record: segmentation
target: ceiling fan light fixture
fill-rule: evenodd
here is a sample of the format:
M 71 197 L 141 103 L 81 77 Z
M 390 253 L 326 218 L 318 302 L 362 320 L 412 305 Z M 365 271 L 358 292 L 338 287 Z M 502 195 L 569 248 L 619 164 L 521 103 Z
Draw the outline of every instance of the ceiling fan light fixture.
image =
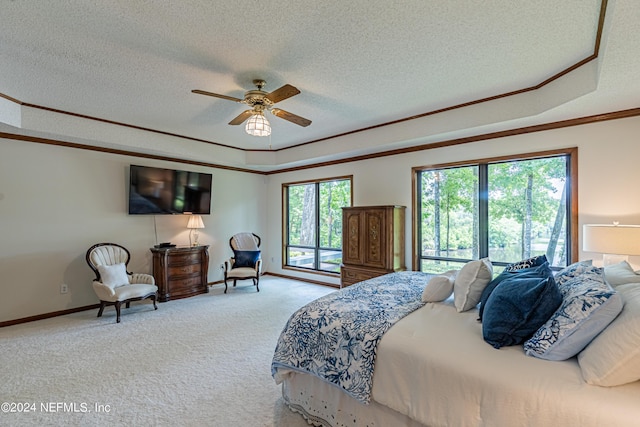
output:
M 269 136 L 271 133 L 271 127 L 269 122 L 266 118 L 262 112 L 255 112 L 247 121 L 245 127 L 246 132 L 250 135 L 255 136 Z

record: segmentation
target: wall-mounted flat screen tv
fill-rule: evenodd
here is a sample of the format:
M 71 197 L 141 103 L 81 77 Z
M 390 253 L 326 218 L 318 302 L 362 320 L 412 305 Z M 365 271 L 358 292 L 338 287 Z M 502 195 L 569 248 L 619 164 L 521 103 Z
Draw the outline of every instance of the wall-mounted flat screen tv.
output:
M 128 214 L 153 214 L 153 215 L 190 213 L 195 214 L 210 214 L 211 204 L 212 174 L 134 165 L 130 165 L 130 181 L 128 207 Z

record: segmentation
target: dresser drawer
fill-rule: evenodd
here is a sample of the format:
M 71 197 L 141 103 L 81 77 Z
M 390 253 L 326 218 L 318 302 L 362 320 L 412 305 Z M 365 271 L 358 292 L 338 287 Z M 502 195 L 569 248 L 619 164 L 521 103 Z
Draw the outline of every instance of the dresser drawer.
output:
M 342 279 L 349 281 L 353 283 L 369 279 L 380 276 L 380 273 L 372 272 L 355 271 L 343 268 L 342 271 Z
M 199 274 L 202 270 L 201 264 L 191 264 L 187 265 L 169 266 L 168 272 L 169 277 L 180 276 L 190 275 L 195 274 Z
M 168 267 L 174 266 L 178 266 L 195 264 L 199 264 L 201 261 L 201 253 L 186 253 L 184 254 L 178 254 L 172 255 L 168 257 Z
M 169 288 L 174 291 L 181 289 L 189 289 L 202 288 L 203 286 L 201 277 L 198 275 L 192 277 L 174 278 L 169 279 Z

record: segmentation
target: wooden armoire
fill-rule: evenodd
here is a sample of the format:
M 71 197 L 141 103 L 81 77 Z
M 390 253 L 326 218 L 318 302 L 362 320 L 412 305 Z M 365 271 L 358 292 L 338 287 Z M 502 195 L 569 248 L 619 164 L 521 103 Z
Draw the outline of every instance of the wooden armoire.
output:
M 345 287 L 358 282 L 393 272 L 405 270 L 405 206 L 368 206 L 343 208 L 343 234 L 341 277 L 341 286 Z

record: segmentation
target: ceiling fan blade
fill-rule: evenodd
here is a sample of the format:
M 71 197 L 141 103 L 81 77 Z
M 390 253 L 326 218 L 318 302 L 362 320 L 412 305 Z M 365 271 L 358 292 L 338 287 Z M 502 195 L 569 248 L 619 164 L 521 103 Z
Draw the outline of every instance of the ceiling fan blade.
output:
M 312 123 L 312 121 L 302 117 L 280 109 L 275 108 L 271 110 L 272 114 L 278 117 L 286 120 L 303 127 L 309 126 Z
M 214 93 L 196 89 L 191 91 L 193 92 L 192 93 L 215 97 L 232 101 L 237 102 L 243 102 L 243 100 L 238 98 L 233 97 Z
M 232 125 L 239 125 L 253 115 L 254 111 L 252 110 L 245 110 L 227 124 Z
M 296 95 L 300 93 L 298 89 L 291 85 L 285 83 L 285 85 L 273 91 L 265 96 L 268 99 L 274 104 L 288 98 Z

